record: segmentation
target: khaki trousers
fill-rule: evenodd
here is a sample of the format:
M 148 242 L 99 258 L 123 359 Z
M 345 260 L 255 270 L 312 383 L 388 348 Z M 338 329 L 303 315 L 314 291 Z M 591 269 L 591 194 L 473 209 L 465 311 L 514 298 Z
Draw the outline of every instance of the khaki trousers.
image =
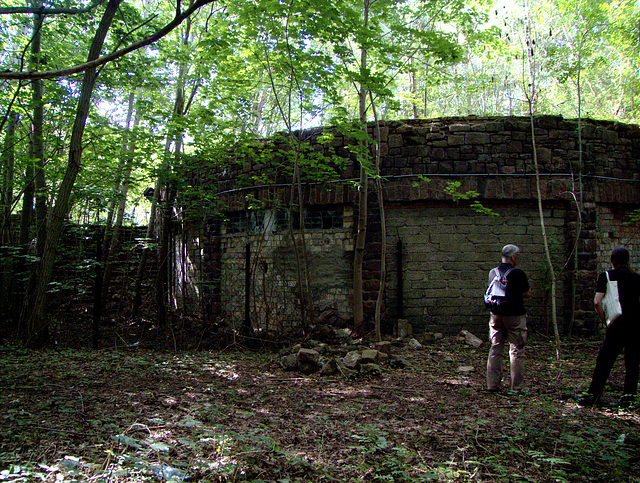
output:
M 510 360 L 511 390 L 522 390 L 524 378 L 524 365 L 525 347 L 527 338 L 526 315 L 516 316 L 506 316 L 491 314 L 489 325 L 491 345 L 487 363 L 487 390 L 498 390 L 502 381 L 502 354 L 507 341 L 510 346 Z

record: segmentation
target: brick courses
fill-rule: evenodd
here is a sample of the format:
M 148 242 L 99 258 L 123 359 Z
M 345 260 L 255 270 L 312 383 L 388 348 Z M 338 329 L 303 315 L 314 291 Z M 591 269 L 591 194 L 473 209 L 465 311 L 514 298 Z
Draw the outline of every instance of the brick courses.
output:
M 497 264 L 500 247 L 511 242 L 523 247 L 522 266 L 530 276 L 534 296 L 528 303 L 532 330 L 549 331 L 550 287 L 538 214 L 537 189 L 529 118 L 473 117 L 429 120 L 392 121 L 381 123 L 381 172 L 387 224 L 387 271 L 384 312 L 385 326 L 390 330 L 399 314 L 397 242 L 401 240 L 404 284 L 402 314 L 417 329 L 453 333 L 465 328 L 484 336 L 487 315 L 480 302 L 488 270 Z M 596 324 L 591 305 L 596 274 L 608 266 L 608 253 L 617 244 L 626 244 L 632 252 L 634 266 L 640 268 L 640 245 L 636 228 L 625 225 L 629 211 L 640 207 L 640 127 L 610 122 L 583 120 L 582 133 L 583 153 L 578 152 L 578 122 L 545 115 L 535 120 L 539 186 L 550 247 L 556 268 L 559 323 L 566 329 L 572 312 L 571 293 L 576 292 L 574 333 L 590 333 Z M 257 326 L 266 323 L 271 330 L 300 324 L 295 271 L 295 248 L 289 234 L 262 232 L 227 234 L 221 218 L 213 217 L 184 227 L 203 248 L 189 250 L 190 258 L 199 258 L 197 279 L 214 281 L 214 288 L 206 294 L 213 313 L 234 320 L 242 319 L 244 284 L 244 247 L 251 242 L 254 252 L 252 310 Z M 347 147 L 355 143 L 336 130 L 316 128 L 294 134 L 310 144 L 307 152 L 342 158 L 344 165 L 329 162 L 324 183 L 313 182 L 319 168 L 309 166 L 302 171 L 304 206 L 344 211 L 344 223 L 341 228 L 307 230 L 306 235 L 312 289 L 317 313 L 331 307 L 346 317 L 351 315 L 353 251 L 358 192 L 350 181 L 357 179 L 359 169 Z M 286 140 L 276 138 L 260 142 L 251 155 L 234 153 L 218 166 L 205 165 L 189 172 L 190 182 L 218 193 L 216 210 L 226 213 L 243 211 L 257 200 L 269 210 L 280 204 L 286 206 L 291 197 L 291 159 L 282 153 L 290 149 Z M 364 276 L 365 308 L 371 316 L 379 283 L 382 234 L 376 196 L 371 195 Z M 446 188 L 451 181 L 461 182 L 460 191 L 478 191 L 480 203 L 501 215 L 495 218 L 473 212 L 466 201 L 453 202 Z M 573 253 L 578 225 L 577 268 L 567 261 Z M 329 143 L 319 143 L 319 136 L 329 130 L 334 135 Z M 199 233 L 207 225 L 207 236 Z

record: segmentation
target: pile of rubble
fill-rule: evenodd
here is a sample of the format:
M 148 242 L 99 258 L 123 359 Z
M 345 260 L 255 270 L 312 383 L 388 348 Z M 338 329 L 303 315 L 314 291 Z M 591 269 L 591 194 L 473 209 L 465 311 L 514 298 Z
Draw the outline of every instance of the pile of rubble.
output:
M 328 376 L 339 374 L 347 378 L 356 374 L 380 374 L 383 366 L 395 368 L 405 368 L 410 366 L 410 361 L 398 355 L 393 355 L 394 347 L 409 348 L 415 350 L 421 350 L 425 345 L 442 339 L 443 335 L 439 333 L 426 333 L 418 337 L 397 338 L 393 340 L 378 342 L 368 345 L 361 340 L 357 341 L 353 339 L 351 331 L 346 328 L 331 330 L 331 343 L 311 339 L 302 344 L 297 344 L 287 349 L 282 349 L 279 354 L 279 363 L 285 371 L 296 371 L 307 375 L 315 373 Z M 459 334 L 459 339 L 472 346 L 478 348 L 482 346 L 483 341 L 469 332 L 464 330 Z

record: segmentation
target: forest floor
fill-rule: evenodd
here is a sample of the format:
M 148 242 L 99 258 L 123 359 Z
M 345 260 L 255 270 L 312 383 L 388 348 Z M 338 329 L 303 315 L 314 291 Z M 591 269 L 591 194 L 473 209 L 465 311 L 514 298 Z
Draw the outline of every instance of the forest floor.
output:
M 563 341 L 561 361 L 557 361 L 554 345 L 534 337 L 527 350 L 527 392 L 517 395 L 484 391 L 487 346 L 476 349 L 455 337 L 447 337 L 422 348 L 394 347 L 394 352 L 410 362 L 410 367 L 399 369 L 383 365 L 380 373 L 352 377 L 309 375 L 282 371 L 276 354 L 242 351 L 159 352 L 140 349 L 98 350 L 23 351 L 11 348 L 0 349 L 0 481 L 156 481 L 164 476 L 176 481 L 215 482 L 425 481 L 532 482 L 640 482 L 640 406 L 622 410 L 613 405 L 622 389 L 623 368 L 620 360 L 613 370 L 602 406 L 582 408 L 567 396 L 586 389 L 598 349 L 598 340 Z

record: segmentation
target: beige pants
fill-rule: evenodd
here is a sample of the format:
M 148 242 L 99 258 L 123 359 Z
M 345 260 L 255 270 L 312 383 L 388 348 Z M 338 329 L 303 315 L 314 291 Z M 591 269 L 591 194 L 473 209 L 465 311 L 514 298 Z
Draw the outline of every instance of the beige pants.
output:
M 499 389 L 502 379 L 502 355 L 506 341 L 510 346 L 510 362 L 511 390 L 519 390 L 523 388 L 525 347 L 527 338 L 526 315 L 518 316 L 504 316 L 492 314 L 489 323 L 491 344 L 487 364 L 487 387 L 490 391 Z

